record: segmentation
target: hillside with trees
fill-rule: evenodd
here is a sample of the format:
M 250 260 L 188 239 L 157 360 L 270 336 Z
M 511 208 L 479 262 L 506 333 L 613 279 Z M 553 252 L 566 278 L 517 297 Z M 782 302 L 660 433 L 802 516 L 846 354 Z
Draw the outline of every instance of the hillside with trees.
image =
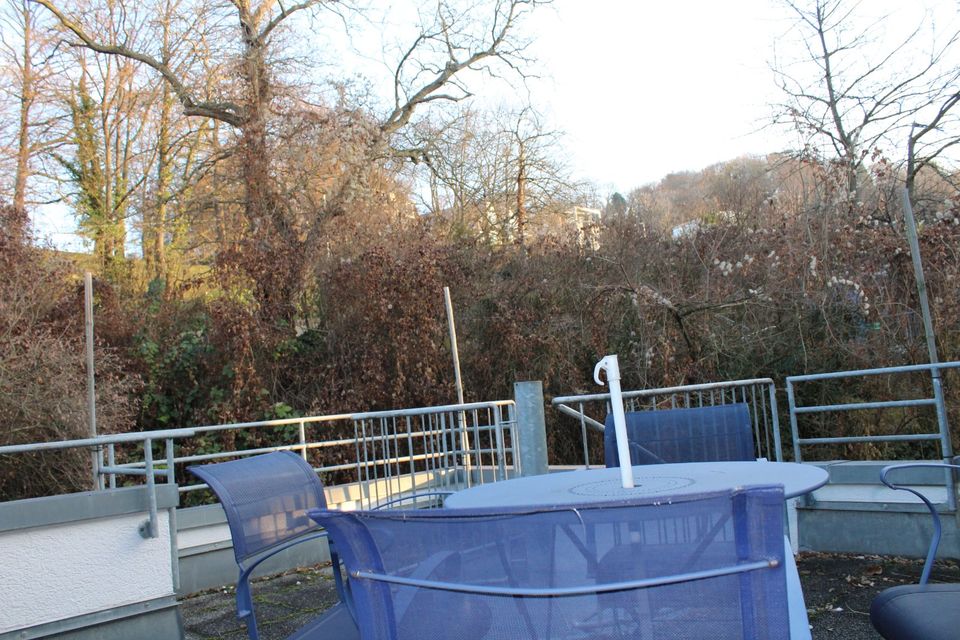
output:
M 424 4 L 408 40 L 397 46 L 388 86 L 374 86 L 306 45 L 343 30 L 376 28 L 372 11 L 344 1 L 3 0 L 3 101 L 0 231 L 0 419 L 3 444 L 81 437 L 85 434 L 81 266 L 37 240 L 26 213 L 52 200 L 71 210 L 92 250 L 96 290 L 98 422 L 103 433 L 293 416 L 446 404 L 455 398 L 442 288 L 453 291 L 467 401 L 507 398 L 516 380 L 542 380 L 548 396 L 594 391 L 592 366 L 603 353 L 619 353 L 625 388 L 638 388 L 926 362 L 926 349 L 901 204 L 901 188 L 907 187 L 916 212 L 941 360 L 960 360 L 960 191 L 949 153 L 960 137 L 957 34 L 940 34 L 930 47 L 920 29 L 907 40 L 927 52 L 924 65 L 900 63 L 899 51 L 876 51 L 852 25 L 853 3 L 837 0 L 787 3 L 810 46 L 808 59 L 774 61 L 784 98 L 776 117 L 804 137 L 802 149 L 731 159 L 607 197 L 564 162 L 563 139 L 531 105 L 486 107 L 471 99 L 489 75 L 519 83 L 537 68 L 526 52 L 528 14 L 547 2 L 528 0 Z M 29 480 L 14 466 L 0 466 L 0 494 L 24 492 Z M 551 446 L 559 459 L 576 457 L 578 433 L 553 430 Z M 598 208 L 603 213 L 587 228 L 572 221 L 574 207 Z M 70 483 L 72 475 L 49 469 L 49 483 Z M 948 387 L 954 413 L 960 397 Z M 200 442 L 212 450 L 232 443 Z M 853 447 L 849 455 L 878 454 Z

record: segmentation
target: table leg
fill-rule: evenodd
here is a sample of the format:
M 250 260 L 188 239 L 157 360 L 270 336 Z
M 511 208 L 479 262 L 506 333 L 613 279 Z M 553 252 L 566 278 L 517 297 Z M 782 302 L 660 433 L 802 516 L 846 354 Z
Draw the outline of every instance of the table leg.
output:
M 810 626 L 797 567 L 788 537 L 784 535 L 785 554 L 784 552 L 785 565 L 790 633 L 791 640 L 811 640 Z

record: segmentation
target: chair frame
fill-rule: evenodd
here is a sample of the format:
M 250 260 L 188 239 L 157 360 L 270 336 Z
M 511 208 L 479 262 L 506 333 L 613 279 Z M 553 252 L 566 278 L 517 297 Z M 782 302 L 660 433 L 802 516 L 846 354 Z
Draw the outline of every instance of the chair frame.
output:
M 265 561 L 283 551 L 308 541 L 328 537 L 328 533 L 317 526 L 291 539 L 285 540 L 247 556 L 241 558 L 235 547 L 235 557 L 239 572 L 236 587 L 237 618 L 245 622 L 250 640 L 260 640 L 249 582 L 252 573 Z M 348 582 L 344 580 L 340 570 L 341 561 L 332 540 L 328 540 L 329 551 L 335 584 L 338 595 L 352 618 L 356 621 L 356 616 Z M 326 505 L 323 485 L 315 471 L 302 457 L 291 451 L 274 452 L 288 455 L 290 460 L 302 468 L 320 504 Z M 190 472 L 207 484 L 223 506 L 225 497 L 230 495 L 229 490 L 203 467 L 212 465 L 196 465 L 187 468 Z M 229 508 L 223 507 L 233 536 L 234 528 L 241 528 L 232 521 L 232 515 Z
M 888 477 L 890 473 L 901 469 L 912 468 L 942 468 L 946 470 L 960 470 L 960 465 L 946 463 L 932 462 L 930 463 L 904 463 L 886 466 L 881 470 L 880 477 L 882 483 L 893 490 L 906 491 L 916 496 L 924 503 L 931 515 L 934 525 L 934 529 L 928 549 L 920 579 L 918 584 L 923 585 L 927 584 L 942 536 L 942 522 L 935 506 L 929 499 L 920 492 L 907 486 L 899 485 L 891 481 Z

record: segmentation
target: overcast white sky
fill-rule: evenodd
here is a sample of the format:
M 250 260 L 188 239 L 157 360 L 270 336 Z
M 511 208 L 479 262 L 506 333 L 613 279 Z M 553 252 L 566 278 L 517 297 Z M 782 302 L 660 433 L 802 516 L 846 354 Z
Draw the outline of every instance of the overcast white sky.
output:
M 534 86 L 534 99 L 549 115 L 552 125 L 567 132 L 566 146 L 579 173 L 601 185 L 601 195 L 617 190 L 625 192 L 676 171 L 694 170 L 745 154 L 762 154 L 798 146 L 792 132 L 770 129 L 771 105 L 781 99 L 770 66 L 775 51 L 780 58 L 798 55 L 799 35 L 784 4 L 778 0 L 590 0 L 555 0 L 554 6 L 538 15 L 535 49 L 548 78 Z M 956 21 L 959 7 L 954 0 L 862 0 L 857 12 L 869 18 L 889 17 L 870 32 L 880 41 L 899 39 L 916 28 L 927 12 L 934 16 L 938 32 L 947 33 L 947 23 Z
M 597 182 L 601 197 L 618 190 L 623 193 L 675 171 L 694 170 L 746 154 L 763 154 L 797 146 L 793 135 L 766 127 L 771 115 L 771 104 L 779 99 L 770 65 L 776 44 L 778 55 L 789 54 L 792 36 L 787 12 L 778 0 L 559 0 L 537 12 L 527 25 L 540 79 L 529 82 L 532 103 L 544 114 L 548 127 L 565 132 L 564 146 L 576 177 Z M 935 11 L 941 24 L 957 18 L 958 6 L 954 0 L 862 0 L 861 10 L 892 16 L 886 27 L 891 30 L 915 28 L 925 11 Z M 62 246 L 75 226 L 62 210 L 37 226 Z M 474 86 L 475 92 L 492 102 L 508 95 L 490 87 Z M 375 50 L 381 46 L 377 38 L 360 37 Z M 410 7 L 402 0 L 395 0 L 393 9 Z
M 757 133 L 769 119 L 769 105 L 776 97 L 774 81 L 768 66 L 775 36 L 786 28 L 772 0 L 740 0 L 724 2 L 705 0 L 675 0 L 668 2 L 608 0 L 558 0 L 553 8 L 540 14 L 535 52 L 546 70 L 546 79 L 534 85 L 534 98 L 548 114 L 552 124 L 567 133 L 566 146 L 579 173 L 613 190 L 627 191 L 676 170 L 695 169 L 747 153 L 765 153 L 782 147 L 789 142 L 769 131 Z

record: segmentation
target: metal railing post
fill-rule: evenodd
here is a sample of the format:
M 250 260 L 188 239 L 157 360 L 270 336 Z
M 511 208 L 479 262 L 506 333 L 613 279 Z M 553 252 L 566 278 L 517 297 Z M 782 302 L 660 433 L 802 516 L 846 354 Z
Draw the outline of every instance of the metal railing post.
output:
M 493 407 L 493 414 L 495 433 L 495 439 L 497 451 L 497 468 L 499 479 L 503 480 L 507 479 L 505 460 L 506 455 L 504 443 L 503 430 L 500 412 L 499 408 Z
M 168 508 L 168 525 L 171 542 L 170 546 L 171 554 L 172 578 L 174 591 L 178 592 L 180 588 L 180 578 L 178 544 L 177 525 L 177 514 L 176 507 L 174 506 Z M 174 440 L 168 437 L 165 441 L 166 465 L 167 465 L 166 474 L 166 483 L 172 485 L 176 484 L 175 469 L 175 461 Z
M 586 469 L 590 469 L 587 426 L 584 412 L 583 403 L 578 404 L 578 410 L 580 414 L 580 421 L 582 445 L 584 458 L 584 464 Z
M 935 366 L 936 375 L 932 377 L 935 407 L 939 429 L 942 459 L 945 464 L 951 464 L 953 460 L 952 444 L 947 415 L 943 394 L 942 383 L 939 367 Z M 957 504 L 956 486 L 953 469 L 944 469 L 947 494 L 947 508 L 956 512 Z
M 548 474 L 548 459 L 542 381 L 515 382 L 514 387 L 515 402 L 517 410 L 516 437 L 515 446 L 519 445 L 519 458 L 521 462 L 521 474 L 525 476 Z
M 307 458 L 306 436 L 305 434 L 305 423 L 302 419 L 299 423 L 299 439 L 301 447 L 301 455 L 306 462 Z
M 156 497 L 152 445 L 152 440 L 148 438 L 144 440 L 144 460 L 146 479 L 146 488 L 148 496 L 149 521 L 144 522 L 141 526 L 141 535 L 146 538 L 155 538 L 159 536 L 157 524 L 158 518 L 158 510 Z
M 115 468 L 115 446 L 112 442 L 108 446 L 108 467 L 111 469 Z M 109 474 L 109 486 L 112 490 L 116 488 L 116 473 L 112 471 Z
M 771 415 L 771 428 L 773 433 L 776 459 L 777 463 L 783 461 L 781 437 L 779 423 L 778 406 L 776 396 L 776 389 L 775 384 L 771 381 L 768 385 L 769 399 Z
M 794 391 L 793 382 L 788 378 L 786 381 L 786 386 L 788 401 L 788 406 L 791 429 L 791 436 L 794 453 L 794 462 L 801 463 L 802 459 L 799 439 L 798 426 L 796 412 L 795 392 Z

